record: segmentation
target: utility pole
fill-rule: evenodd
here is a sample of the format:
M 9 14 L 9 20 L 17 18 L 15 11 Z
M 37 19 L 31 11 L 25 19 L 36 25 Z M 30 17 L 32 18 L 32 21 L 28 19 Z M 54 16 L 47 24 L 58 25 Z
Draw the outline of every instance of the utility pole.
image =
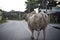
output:
M 40 4 L 38 4 L 38 14 L 40 11 Z
M 47 12 L 47 6 L 49 2 L 50 1 L 46 1 L 46 14 Z
M 22 19 L 21 18 L 21 12 L 18 12 L 18 20 Z
M 28 9 L 30 13 L 30 2 L 28 4 L 29 6 Z
M 46 14 L 47 12 L 47 2 L 46 4 Z
M 26 3 L 28 6 L 28 12 L 30 12 L 30 3 L 32 2 L 28 1 Z

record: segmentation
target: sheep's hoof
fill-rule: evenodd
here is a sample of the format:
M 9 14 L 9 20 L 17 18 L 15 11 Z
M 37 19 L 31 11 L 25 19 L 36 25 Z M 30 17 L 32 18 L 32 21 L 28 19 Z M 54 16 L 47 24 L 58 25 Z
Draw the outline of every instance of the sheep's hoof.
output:
M 39 39 L 34 39 L 37 40 Z
M 36 40 L 38 40 L 37 38 Z
M 31 37 L 32 40 L 34 40 L 34 37 Z

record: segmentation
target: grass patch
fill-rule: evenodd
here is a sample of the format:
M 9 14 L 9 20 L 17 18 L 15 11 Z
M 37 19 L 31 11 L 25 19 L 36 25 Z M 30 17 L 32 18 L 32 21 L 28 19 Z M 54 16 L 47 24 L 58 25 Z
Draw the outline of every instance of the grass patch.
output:
M 3 23 L 7 22 L 5 21 L 7 20 L 0 20 L 0 24 Z

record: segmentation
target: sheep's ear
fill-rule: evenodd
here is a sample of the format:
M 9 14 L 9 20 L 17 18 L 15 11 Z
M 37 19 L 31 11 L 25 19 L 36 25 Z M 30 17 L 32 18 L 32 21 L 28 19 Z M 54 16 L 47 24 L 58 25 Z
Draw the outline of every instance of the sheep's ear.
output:
M 26 14 L 27 13 L 23 14 L 22 18 L 25 19 L 26 15 Z
M 29 20 L 25 18 L 25 21 L 27 21 Z
M 27 21 L 27 16 L 26 18 L 27 14 L 28 13 L 25 13 L 22 18 L 26 21 Z

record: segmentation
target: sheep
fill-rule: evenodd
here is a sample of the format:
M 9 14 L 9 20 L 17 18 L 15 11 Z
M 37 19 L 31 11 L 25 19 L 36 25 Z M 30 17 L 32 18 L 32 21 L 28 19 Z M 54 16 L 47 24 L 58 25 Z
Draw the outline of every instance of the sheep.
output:
M 37 32 L 38 32 L 36 40 L 38 40 L 40 33 L 41 29 L 42 31 L 43 29 L 44 39 L 45 40 L 46 32 L 45 31 L 48 24 L 48 15 L 45 13 L 39 12 L 41 13 L 32 12 L 27 14 L 26 13 L 25 20 L 27 21 L 28 25 L 28 27 L 32 33 L 32 37 L 31 35 L 32 40 L 34 39 L 33 33 L 35 29 Z

